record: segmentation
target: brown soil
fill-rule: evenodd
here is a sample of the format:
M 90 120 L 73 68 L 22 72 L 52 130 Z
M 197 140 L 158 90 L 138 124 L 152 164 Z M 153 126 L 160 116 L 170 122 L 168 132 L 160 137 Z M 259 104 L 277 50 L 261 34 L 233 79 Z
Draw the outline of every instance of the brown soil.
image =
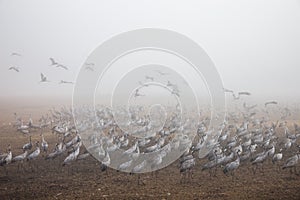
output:
M 294 174 L 290 174 L 289 170 L 283 170 L 277 171 L 277 167 L 270 162 L 264 164 L 264 173 L 260 172 L 253 174 L 251 163 L 244 163 L 236 172 L 234 178 L 224 175 L 221 169 L 218 169 L 216 177 L 210 177 L 208 171 L 201 171 L 201 165 L 206 161 L 198 160 L 195 167 L 192 179 L 182 179 L 177 166 L 177 162 L 156 173 L 141 174 L 140 177 L 142 184 L 138 184 L 139 175 L 136 174 L 132 175 L 109 169 L 105 172 L 100 172 L 99 162 L 90 157 L 88 159 L 74 162 L 71 166 L 62 166 L 61 164 L 66 154 L 54 160 L 45 160 L 43 155 L 33 162 L 25 162 L 23 165 L 25 172 L 18 170 L 18 163 L 13 163 L 7 166 L 8 175 L 6 175 L 4 167 L 0 167 L 0 200 L 9 199 L 300 199 L 300 176 Z M 22 152 L 21 147 L 28 142 L 28 137 L 17 131 L 13 127 L 8 125 L 6 120 L 4 120 L 12 117 L 4 117 L 2 122 L 6 122 L 6 125 L 0 125 L 0 151 L 3 152 L 6 148 L 8 144 L 12 145 L 13 156 L 17 155 Z M 50 151 L 53 149 L 57 139 L 49 130 L 45 135 L 45 139 L 49 142 Z M 39 131 L 32 133 L 33 141 L 40 140 Z M 288 158 L 287 154 L 284 159 Z

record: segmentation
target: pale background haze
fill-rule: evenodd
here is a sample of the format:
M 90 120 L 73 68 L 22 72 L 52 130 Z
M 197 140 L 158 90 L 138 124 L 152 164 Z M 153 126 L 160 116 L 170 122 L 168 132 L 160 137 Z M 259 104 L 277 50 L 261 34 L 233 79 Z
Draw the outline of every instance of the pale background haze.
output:
M 250 91 L 256 97 L 264 100 L 275 99 L 281 99 L 291 101 L 299 98 L 300 68 L 300 0 L 242 0 L 177 1 L 169 0 L 157 2 L 148 0 L 116 1 L 73 1 L 47 0 L 43 1 L 35 0 L 22 1 L 12 0 L 0 0 L 0 95 L 3 100 L 11 99 L 21 102 L 31 96 L 37 99 L 65 99 L 70 102 L 72 97 L 73 85 L 58 85 L 59 80 L 75 81 L 79 69 L 84 63 L 89 54 L 99 45 L 106 40 L 117 34 L 139 28 L 161 28 L 175 31 L 187 36 L 199 44 L 207 53 L 214 62 L 223 81 L 225 87 L 238 91 Z M 68 71 L 50 66 L 49 57 L 53 57 L 59 62 L 69 67 Z M 51 82 L 43 84 L 38 84 L 41 72 L 45 74 Z M 12 66 L 20 67 L 19 73 L 7 69 Z M 9 56 L 13 52 L 19 53 L 23 56 Z

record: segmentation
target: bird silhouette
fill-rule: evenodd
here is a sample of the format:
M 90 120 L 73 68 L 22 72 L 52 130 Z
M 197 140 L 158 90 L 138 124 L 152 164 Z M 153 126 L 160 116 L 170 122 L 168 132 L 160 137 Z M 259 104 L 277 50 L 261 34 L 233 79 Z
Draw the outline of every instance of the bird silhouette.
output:
M 62 80 L 58 83 L 61 84 L 74 84 L 74 83 L 70 81 L 66 81 Z
M 90 67 L 92 66 L 89 66 L 85 67 L 85 69 L 90 71 L 94 71 L 94 68 Z
M 276 101 L 269 101 L 265 103 L 265 107 L 267 107 L 269 105 L 275 105 L 279 103 Z
M 19 72 L 19 68 L 17 67 L 10 67 L 9 70 L 13 70 L 17 72 Z
M 166 73 L 159 70 L 156 70 L 157 74 L 158 73 L 162 76 L 169 75 L 169 73 Z
M 50 66 L 51 65 L 52 66 L 56 66 L 58 69 L 59 67 L 63 69 L 68 70 L 68 66 L 67 68 L 66 66 L 61 64 L 57 62 L 56 62 L 54 58 L 51 57 L 49 58 L 51 62 Z
M 12 55 L 10 56 L 22 56 L 20 53 L 14 52 L 10 54 Z
M 42 72 L 41 75 L 40 73 L 41 78 L 40 82 L 50 82 L 47 78 Z

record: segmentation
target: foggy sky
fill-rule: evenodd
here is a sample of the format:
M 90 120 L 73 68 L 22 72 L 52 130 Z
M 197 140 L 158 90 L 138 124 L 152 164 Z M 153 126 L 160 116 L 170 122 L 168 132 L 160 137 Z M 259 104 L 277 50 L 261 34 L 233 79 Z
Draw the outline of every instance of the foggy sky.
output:
M 148 0 L 91 1 L 31 0 L 24 1 L 10 0 L 0 0 L 0 93 L 1 97 L 28 96 L 32 95 L 42 97 L 48 96 L 72 98 L 73 85 L 58 85 L 59 80 L 75 81 L 78 72 L 90 53 L 99 45 L 106 40 L 117 34 L 139 28 L 159 28 L 172 30 L 185 35 L 195 41 L 204 49 L 215 64 L 223 81 L 225 87 L 238 91 L 243 90 L 249 91 L 255 96 L 266 99 L 287 98 L 298 98 L 300 93 L 298 87 L 300 83 L 300 71 L 300 0 L 252 0 L 244 1 L 238 0 L 180 1 L 168 0 L 156 2 Z M 50 66 L 49 57 L 53 57 L 59 62 L 69 67 L 68 71 Z M 38 84 L 41 72 L 45 74 L 52 82 L 43 84 Z M 12 66 L 20 67 L 20 74 L 7 69 Z M 21 53 L 21 57 L 9 56 L 13 52 Z

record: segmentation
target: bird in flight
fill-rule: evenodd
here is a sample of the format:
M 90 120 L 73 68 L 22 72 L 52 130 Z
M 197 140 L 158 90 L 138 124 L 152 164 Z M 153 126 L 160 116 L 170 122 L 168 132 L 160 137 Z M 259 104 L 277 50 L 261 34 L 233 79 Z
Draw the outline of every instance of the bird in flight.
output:
M 154 77 L 149 76 L 145 76 L 146 81 L 147 80 L 154 81 Z
M 47 77 L 42 73 L 40 74 L 41 78 L 41 81 L 39 82 L 49 82 L 51 81 L 47 80 Z
M 59 83 L 60 84 L 75 84 L 73 82 L 61 80 Z
M 85 63 L 84 65 L 86 66 L 85 69 L 90 71 L 94 71 L 93 65 L 94 67 L 95 65 L 95 64 L 91 62 L 92 63 Z
M 172 83 L 171 83 L 168 79 L 167 86 L 168 87 L 172 87 L 176 85 Z
M 10 67 L 9 70 L 13 70 L 17 72 L 19 72 L 19 68 L 17 67 Z
M 21 54 L 14 52 L 10 54 L 12 55 L 10 56 L 23 56 Z
M 51 62 L 51 66 L 54 66 L 62 68 L 66 70 L 67 70 L 69 69 L 65 66 L 55 61 L 54 58 L 51 57 L 49 58 Z
M 170 92 L 173 94 L 177 96 L 178 97 L 180 97 L 179 91 L 175 89 L 174 89 Z
M 171 93 L 179 97 L 180 95 L 179 94 L 180 92 L 176 84 L 175 86 L 174 83 L 172 87 L 171 85 L 172 90 Z
M 271 104 L 275 105 L 279 103 L 276 101 L 269 101 L 265 103 L 265 107 L 266 107 Z
M 245 103 L 244 101 L 243 106 L 246 110 L 250 110 L 258 106 L 255 104 L 256 105 L 247 106 L 246 101 Z
M 94 71 L 94 68 L 90 67 L 92 66 L 89 66 L 85 67 L 85 69 L 90 71 Z
M 234 91 L 229 89 L 223 88 L 224 92 L 227 93 L 231 93 L 235 100 L 241 99 L 239 98 L 243 95 L 249 96 L 252 94 L 250 92 L 246 92 L 246 91 L 239 92 L 236 94 L 235 95 Z
M 230 93 L 234 93 L 234 91 L 232 90 L 228 90 L 230 89 L 223 88 L 224 92 L 227 93 L 225 92 Z
M 66 66 L 59 64 L 55 67 L 60 67 L 66 70 L 68 70 L 68 68 Z
M 94 66 L 96 64 L 92 63 L 85 63 L 86 66 Z
M 138 82 L 140 86 L 147 87 L 149 86 L 149 84 L 141 82 L 140 80 L 139 82 Z
M 165 75 L 169 75 L 169 73 L 166 73 L 159 70 L 155 70 L 156 72 L 163 76 Z
M 238 92 L 238 95 L 245 95 L 250 96 L 252 94 L 249 92 Z
M 54 60 L 55 59 L 51 57 L 49 58 L 51 62 L 51 65 L 58 65 L 60 63 L 58 63 Z
M 146 96 L 144 95 L 139 93 L 139 89 L 136 89 L 135 92 L 134 96 L 135 98 L 137 97 Z

